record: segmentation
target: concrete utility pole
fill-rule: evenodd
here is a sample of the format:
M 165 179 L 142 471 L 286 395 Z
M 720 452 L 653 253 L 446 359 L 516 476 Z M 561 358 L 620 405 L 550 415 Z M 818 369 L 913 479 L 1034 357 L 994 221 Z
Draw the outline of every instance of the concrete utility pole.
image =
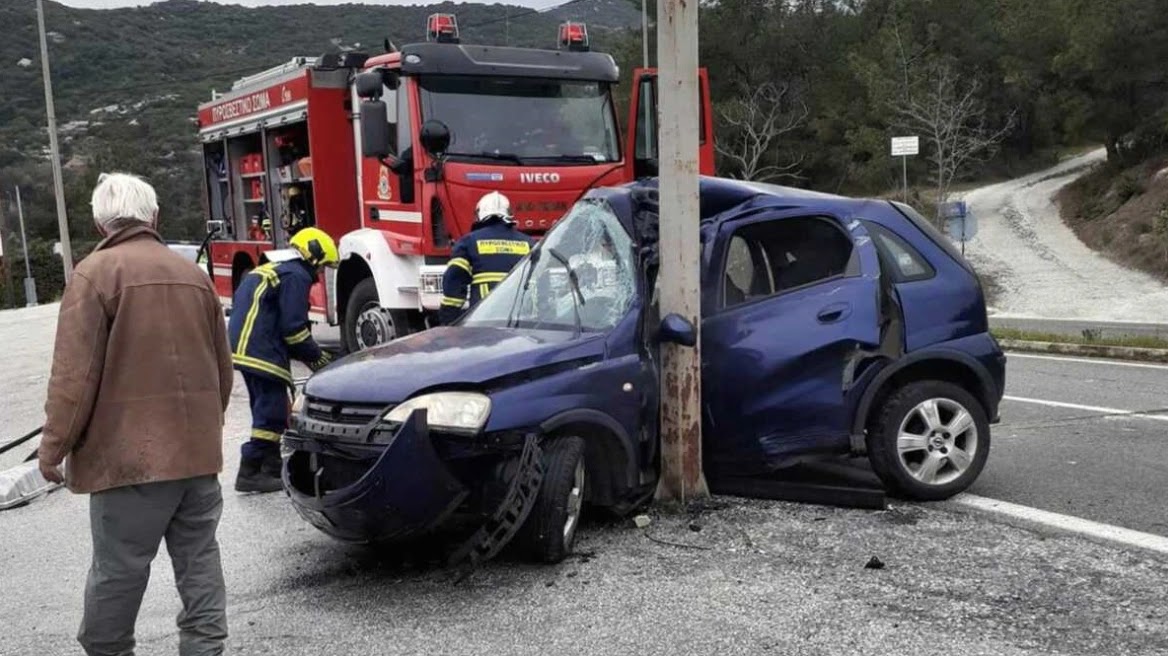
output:
M 657 0 L 657 45 L 659 116 L 660 267 L 658 277 L 661 316 L 676 313 L 692 322 L 700 331 L 699 152 L 698 3 L 692 0 Z M 709 495 L 701 464 L 701 362 L 700 341 L 692 348 L 669 344 L 662 346 L 661 435 L 661 479 L 656 493 L 659 500 L 681 504 Z
M 46 107 L 48 128 L 61 247 L 61 254 L 66 285 L 71 278 L 73 263 L 67 216 L 63 188 L 63 183 L 50 72 L 44 15 L 43 0 L 38 0 L 36 4 Z
M 37 301 L 35 281 L 31 272 L 31 266 L 28 251 L 27 235 L 25 229 L 21 197 L 19 186 L 15 186 L 15 192 L 24 259 L 26 271 L 26 276 L 24 280 L 24 287 L 26 295 L 26 307 L 33 307 L 37 305 Z

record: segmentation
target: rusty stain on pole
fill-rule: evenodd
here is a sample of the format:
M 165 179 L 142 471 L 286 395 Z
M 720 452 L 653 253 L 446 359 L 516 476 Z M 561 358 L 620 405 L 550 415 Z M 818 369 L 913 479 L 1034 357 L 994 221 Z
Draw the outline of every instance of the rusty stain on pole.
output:
M 676 313 L 692 322 L 700 330 L 699 164 L 698 1 L 658 0 L 657 39 L 659 118 L 660 265 L 658 277 L 661 315 Z M 700 343 L 692 349 L 671 344 L 662 346 L 661 453 L 661 475 L 656 498 L 667 503 L 684 503 L 709 495 L 701 464 L 701 370 Z

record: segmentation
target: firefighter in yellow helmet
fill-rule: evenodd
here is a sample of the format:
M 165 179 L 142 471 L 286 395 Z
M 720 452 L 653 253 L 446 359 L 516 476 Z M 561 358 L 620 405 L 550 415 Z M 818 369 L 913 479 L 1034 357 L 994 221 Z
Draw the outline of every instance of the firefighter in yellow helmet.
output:
M 272 492 L 282 489 L 279 441 L 288 423 L 293 382 L 290 366 L 291 359 L 302 361 L 315 371 L 328 364 L 332 357 L 317 345 L 311 334 L 309 316 L 309 292 L 322 267 L 336 267 L 339 257 L 336 244 L 327 234 L 316 228 L 304 228 L 291 237 L 290 244 L 299 256 L 288 260 L 261 265 L 245 275 L 235 292 L 228 330 L 235 368 L 241 372 L 248 391 L 252 416 L 250 439 L 242 446 L 240 470 L 234 488 L 242 492 Z

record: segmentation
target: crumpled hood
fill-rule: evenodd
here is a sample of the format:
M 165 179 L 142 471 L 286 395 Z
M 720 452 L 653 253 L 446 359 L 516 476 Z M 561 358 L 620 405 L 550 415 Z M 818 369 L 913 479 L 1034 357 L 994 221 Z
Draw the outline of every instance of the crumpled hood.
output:
M 310 397 L 343 403 L 386 404 L 398 403 L 423 390 L 445 386 L 473 385 L 511 374 L 575 359 L 602 355 L 604 350 L 603 335 L 586 335 L 576 340 L 570 331 L 542 331 L 473 327 L 442 327 L 429 330 L 346 357 L 312 376 L 305 385 L 304 392 Z

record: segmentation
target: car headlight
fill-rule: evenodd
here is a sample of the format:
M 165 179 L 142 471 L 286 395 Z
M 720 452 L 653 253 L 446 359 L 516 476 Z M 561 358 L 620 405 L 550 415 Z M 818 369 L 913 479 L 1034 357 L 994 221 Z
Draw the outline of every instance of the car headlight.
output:
M 491 404 L 489 397 L 478 393 L 464 392 L 441 392 L 416 397 L 397 406 L 384 415 L 383 422 L 399 425 L 407 421 L 413 411 L 423 409 L 427 410 L 427 422 L 430 427 L 443 431 L 465 434 L 477 434 L 484 426 L 490 414 Z

